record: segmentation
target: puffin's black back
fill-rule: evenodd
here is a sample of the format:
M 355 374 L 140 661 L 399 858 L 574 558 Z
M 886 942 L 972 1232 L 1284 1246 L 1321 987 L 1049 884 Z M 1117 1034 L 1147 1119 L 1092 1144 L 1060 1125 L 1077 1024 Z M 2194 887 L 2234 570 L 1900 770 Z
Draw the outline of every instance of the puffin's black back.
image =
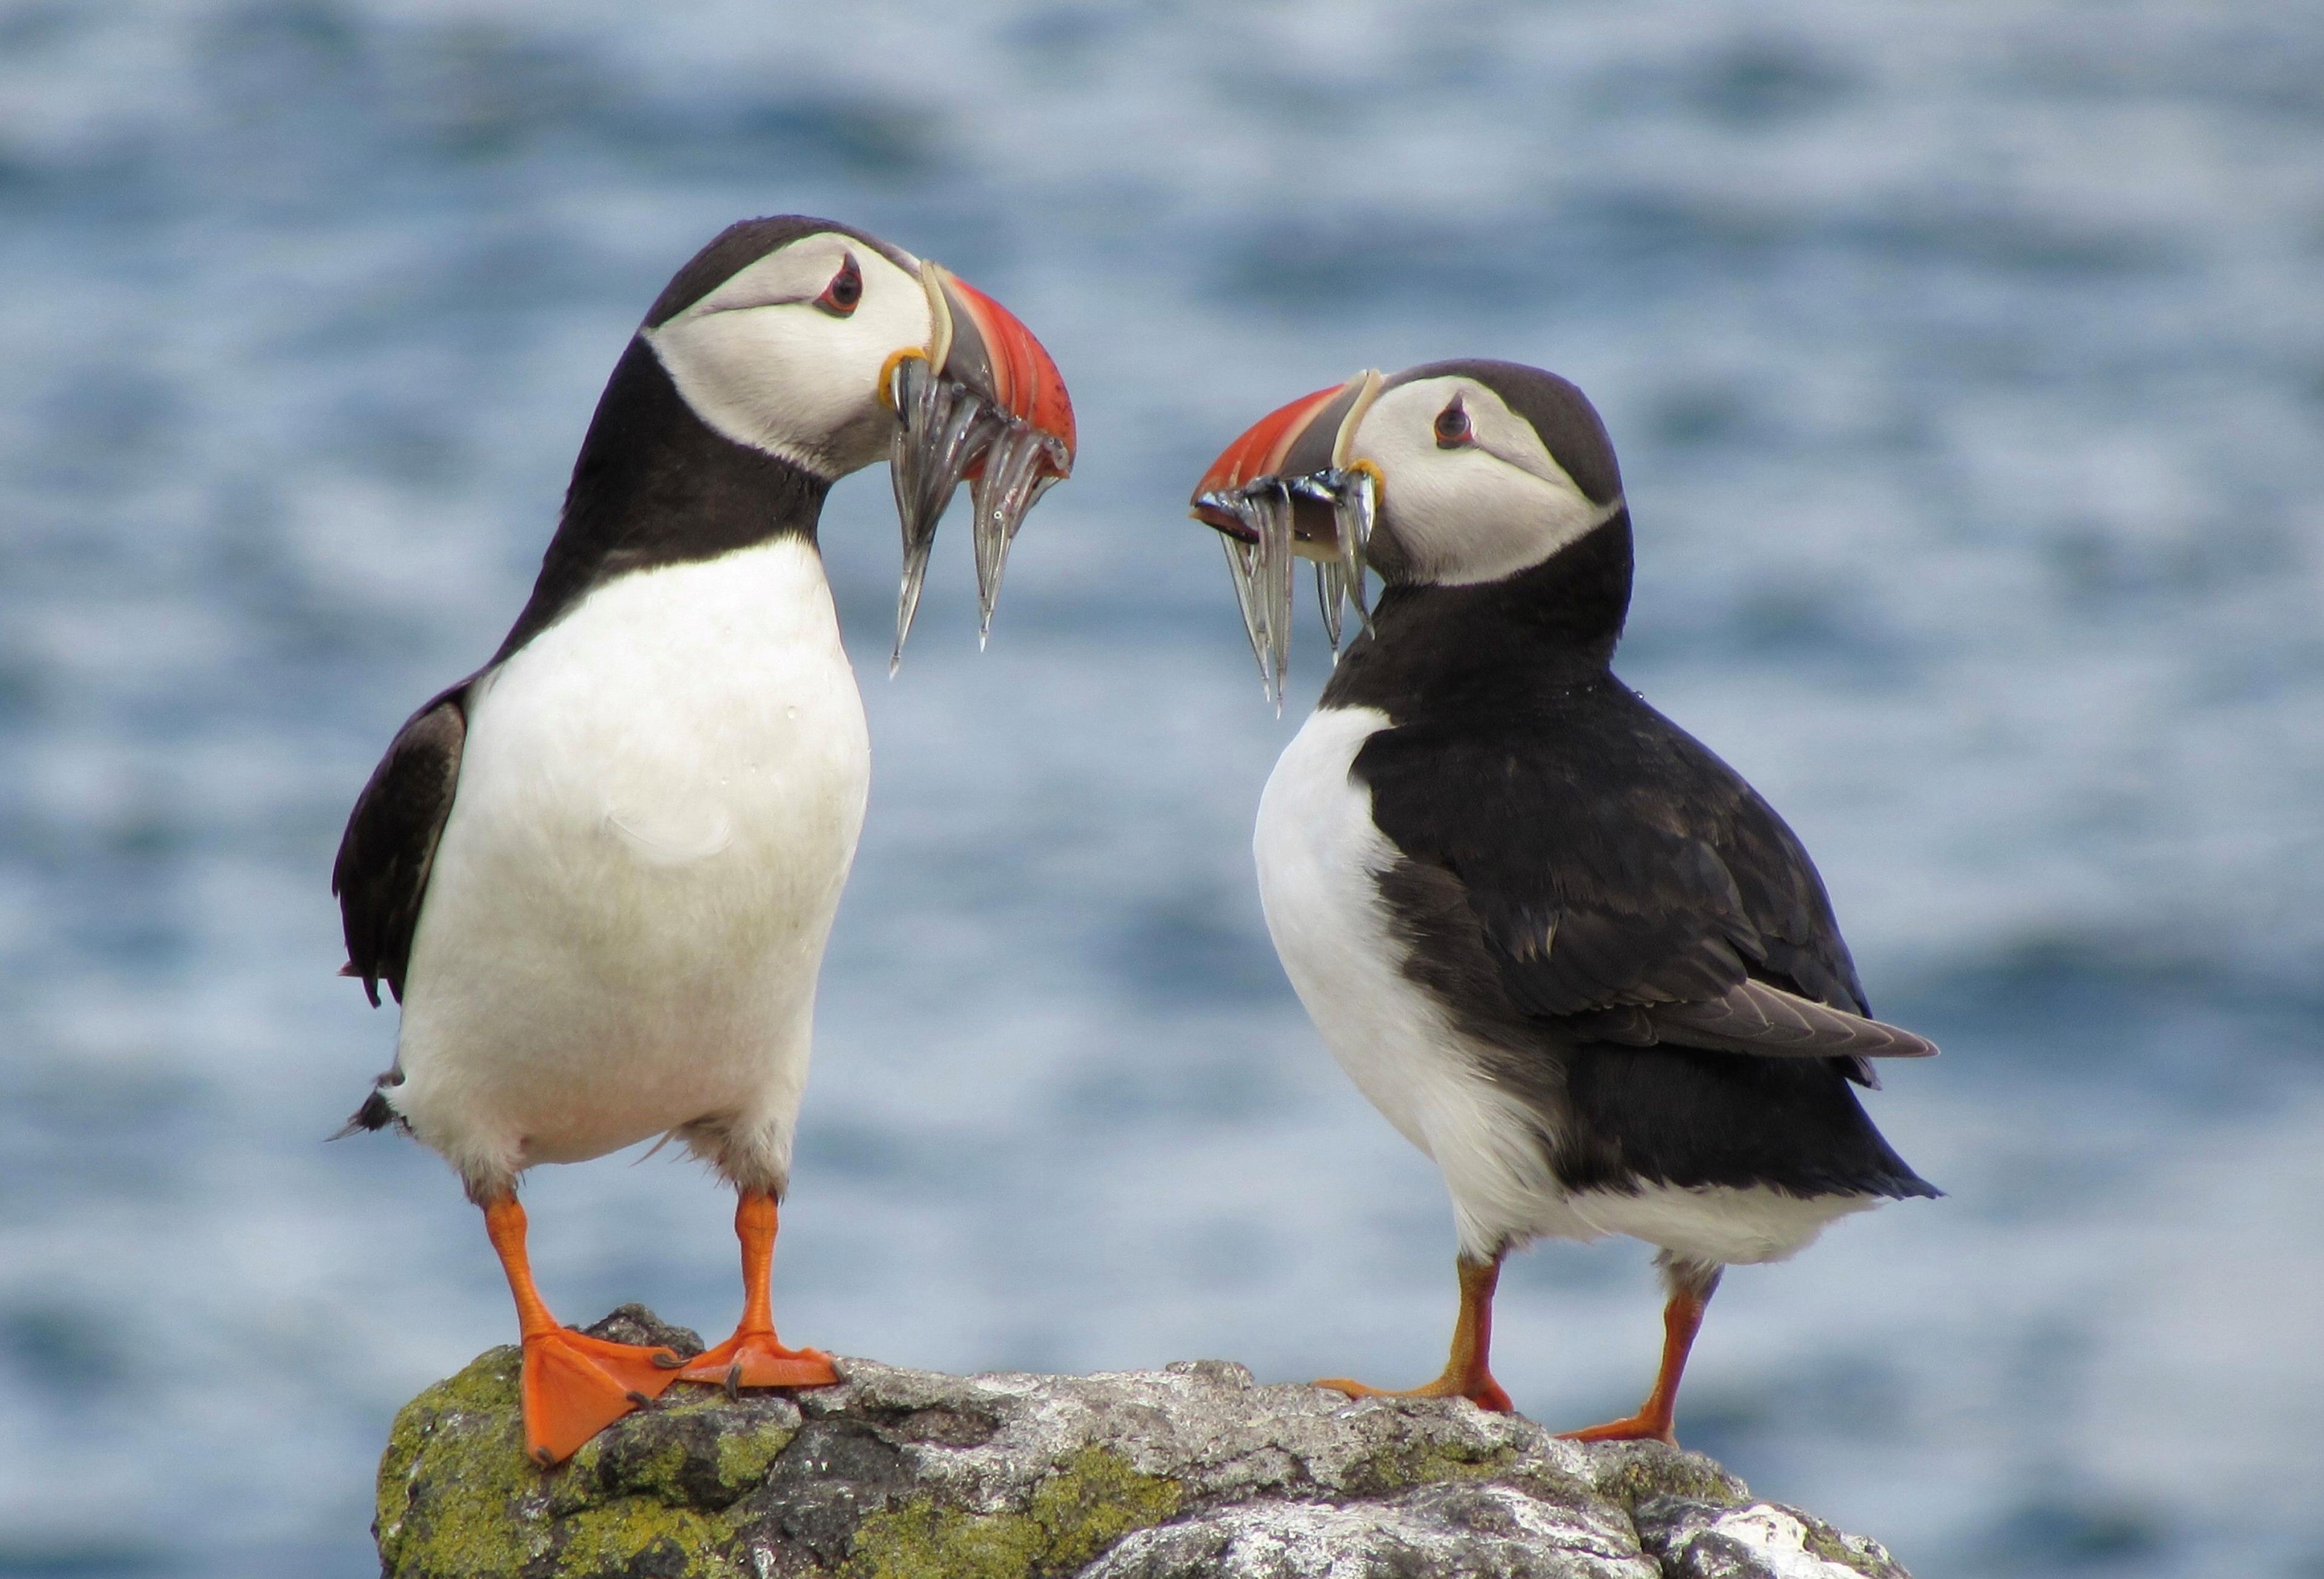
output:
M 1392 722 L 1365 742 L 1351 771 L 1370 790 L 1372 819 L 1401 855 L 1379 885 L 1409 953 L 1406 969 L 1480 1044 L 1497 1049 L 1494 1076 L 1562 1120 L 1549 1140 L 1554 1168 L 1569 1187 L 1765 1185 L 1793 1194 L 1935 1195 L 1884 1141 L 1849 1087 L 1868 1076 L 1853 1059 L 1766 1057 L 1681 1045 L 1683 1032 L 1638 1035 L 1636 1007 L 1712 1001 L 1748 977 L 1859 1015 L 1869 1011 L 1819 875 L 1793 832 L 1738 773 L 1623 685 L 1607 667 L 1627 610 L 1633 558 L 1626 512 L 1536 567 L 1489 585 L 1390 586 L 1325 688 L 1322 707 L 1379 707 Z

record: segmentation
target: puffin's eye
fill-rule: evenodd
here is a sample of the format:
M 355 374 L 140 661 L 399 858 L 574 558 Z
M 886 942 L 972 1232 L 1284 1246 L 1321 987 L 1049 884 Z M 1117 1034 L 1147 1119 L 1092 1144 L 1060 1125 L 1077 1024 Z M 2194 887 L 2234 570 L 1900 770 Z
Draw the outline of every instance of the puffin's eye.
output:
M 853 254 L 844 254 L 843 265 L 816 300 L 816 305 L 834 316 L 847 317 L 854 311 L 861 300 L 862 290 L 862 273 Z
M 1447 449 L 1471 445 L 1474 442 L 1471 421 L 1458 395 L 1435 418 L 1434 429 L 1438 448 Z

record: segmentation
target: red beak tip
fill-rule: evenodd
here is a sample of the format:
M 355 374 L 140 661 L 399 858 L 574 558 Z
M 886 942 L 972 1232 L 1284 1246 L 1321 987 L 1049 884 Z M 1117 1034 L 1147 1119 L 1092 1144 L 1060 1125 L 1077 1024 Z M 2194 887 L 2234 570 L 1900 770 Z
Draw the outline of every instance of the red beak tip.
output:
M 1077 449 L 1077 429 L 1070 395 L 1061 374 L 1046 347 L 1017 317 L 991 297 L 947 272 L 945 280 L 982 339 L 996 386 L 991 394 L 1010 414 L 1059 442 L 1064 451 L 1063 462 L 1050 468 L 1060 477 L 1069 475 Z
M 1299 398 L 1262 417 L 1224 449 L 1202 478 L 1196 494 L 1231 491 L 1276 471 L 1309 421 L 1348 387 L 1344 383 Z M 1196 510 L 1196 516 L 1215 526 L 1220 523 Z

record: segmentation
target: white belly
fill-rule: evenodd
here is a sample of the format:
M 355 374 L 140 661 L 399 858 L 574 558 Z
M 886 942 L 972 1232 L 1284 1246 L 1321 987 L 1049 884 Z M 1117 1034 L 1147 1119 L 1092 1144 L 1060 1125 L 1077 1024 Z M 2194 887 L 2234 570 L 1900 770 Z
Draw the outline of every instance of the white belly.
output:
M 1757 1264 L 1786 1259 L 1812 1242 L 1833 1220 L 1881 1205 L 1881 1197 L 1861 1195 L 1822 1195 L 1803 1197 L 1760 1187 L 1679 1187 L 1646 1183 L 1633 1192 L 1593 1190 L 1570 1196 L 1571 1209 L 1595 1234 L 1621 1233 L 1661 1246 L 1679 1257 L 1702 1264 Z
M 1567 1211 L 1536 1136 L 1537 1123 L 1517 1099 L 1495 1085 L 1463 1052 L 1464 1039 L 1438 1003 L 1403 973 L 1407 948 L 1395 935 L 1375 879 L 1399 857 L 1372 821 L 1370 790 L 1351 777 L 1350 766 L 1366 739 L 1390 721 L 1377 708 L 1344 708 L 1314 713 L 1283 753 L 1262 794 L 1254 842 L 1262 908 L 1286 974 L 1326 1045 L 1361 1092 L 1406 1137 L 1437 1161 L 1451 1191 L 1464 1252 L 1486 1256 L 1507 1242 L 1544 1234 L 1591 1238 L 1594 1232 Z
M 713 560 L 631 574 L 606 585 L 514 656 L 473 696 L 458 784 L 414 939 L 398 1054 L 406 1082 L 389 1095 L 417 1132 L 471 1177 L 593 1156 L 683 1125 L 709 1121 L 769 1131 L 785 1162 L 807 1064 L 816 976 L 862 826 L 870 769 L 867 727 L 816 549 L 788 537 Z
M 1372 820 L 1370 793 L 1349 771 L 1364 741 L 1390 722 L 1379 709 L 1348 708 L 1315 712 L 1283 753 L 1262 795 L 1253 845 L 1263 910 L 1285 971 L 1327 1047 L 1363 1094 L 1404 1135 L 1437 1162 L 1452 1196 L 1463 1253 L 1480 1258 L 1543 1235 L 1584 1240 L 1628 1233 L 1696 1260 L 1721 1263 L 1779 1260 L 1808 1243 L 1832 1218 L 1877 1203 L 1866 1196 L 1793 1197 L 1762 1188 L 1644 1187 L 1635 1192 L 1567 1192 L 1551 1171 L 1539 1136 L 1541 1117 L 1481 1072 L 1489 1064 L 1440 1003 L 1403 973 L 1409 948 L 1397 935 L 1376 882 L 1400 856 Z

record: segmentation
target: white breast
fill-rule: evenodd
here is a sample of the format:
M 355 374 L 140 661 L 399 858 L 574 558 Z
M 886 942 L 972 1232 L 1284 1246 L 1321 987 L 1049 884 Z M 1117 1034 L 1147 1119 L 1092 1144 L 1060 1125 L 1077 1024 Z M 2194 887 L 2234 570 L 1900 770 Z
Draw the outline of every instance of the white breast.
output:
M 1377 708 L 1318 709 L 1279 759 L 1261 799 L 1254 845 L 1262 908 L 1286 973 L 1329 1049 L 1363 1094 L 1406 1137 L 1437 1161 L 1452 1193 L 1464 1252 L 1480 1255 L 1539 1234 L 1591 1238 L 1592 1231 L 1566 1211 L 1538 1141 L 1536 1120 L 1484 1076 L 1443 1009 L 1403 973 L 1407 946 L 1394 936 L 1376 881 L 1399 857 L 1372 820 L 1370 791 L 1349 771 L 1364 741 L 1390 721 Z
M 474 697 L 457 790 L 415 937 L 398 1056 L 407 1082 L 390 1094 L 418 1133 L 468 1172 L 586 1158 L 708 1117 L 778 1131 L 785 1160 L 807 1059 L 815 980 L 862 824 L 870 767 L 867 726 L 815 547 L 789 537 L 712 560 L 633 573 L 610 582 L 512 658 Z

